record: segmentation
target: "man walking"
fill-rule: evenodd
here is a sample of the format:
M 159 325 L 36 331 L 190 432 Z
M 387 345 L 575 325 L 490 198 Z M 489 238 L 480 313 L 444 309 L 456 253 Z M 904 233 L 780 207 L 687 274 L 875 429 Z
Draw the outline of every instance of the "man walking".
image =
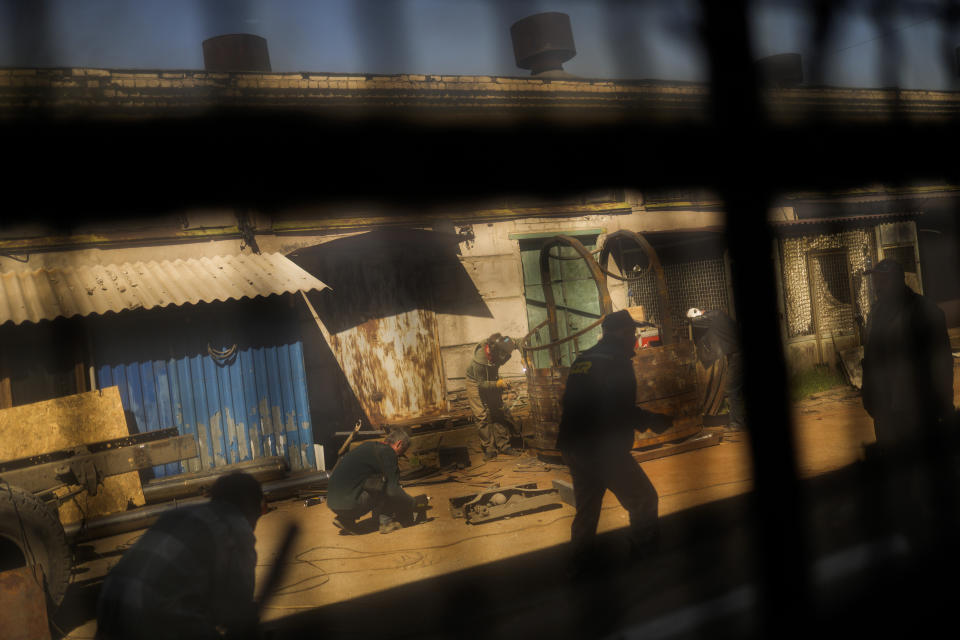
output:
M 634 440 L 634 430 L 649 428 L 660 434 L 673 424 L 670 416 L 649 412 L 636 406 L 636 382 L 632 361 L 636 339 L 636 324 L 627 311 L 617 311 L 606 316 L 601 323 L 602 337 L 598 344 L 580 354 L 571 367 L 562 399 L 562 413 L 557 444 L 570 470 L 573 482 L 576 512 L 571 529 L 572 571 L 575 576 L 594 569 L 593 546 L 605 491 L 610 489 L 630 515 L 631 553 L 641 557 L 656 541 L 658 534 L 658 498 L 655 488 L 630 453 Z
M 945 577 L 951 575 L 959 560 L 953 548 L 959 524 L 955 510 L 957 502 L 955 411 L 953 405 L 953 364 L 944 314 L 936 305 L 906 286 L 902 266 L 893 259 L 884 259 L 866 273 L 872 277 L 877 299 L 868 318 L 863 362 L 862 397 L 864 407 L 874 420 L 876 444 L 867 459 L 868 502 L 880 525 L 903 533 L 915 549 L 937 549 Z
M 863 363 L 862 396 L 864 407 L 874 420 L 878 447 L 882 455 L 893 453 L 896 448 L 908 448 L 921 443 L 923 439 L 951 421 L 954 414 L 953 399 L 953 362 L 944 314 L 935 304 L 906 286 L 902 266 L 893 259 L 884 259 L 866 273 L 872 276 L 877 298 L 868 320 Z
M 479 422 L 478 432 L 485 461 L 496 457 L 499 452 L 508 455 L 520 455 L 518 451 L 511 446 L 510 439 L 514 426 L 504 407 L 502 391 L 510 385 L 498 375 L 500 367 L 508 361 L 517 346 L 511 338 L 495 333 L 475 346 L 473 357 L 466 371 L 466 391 L 471 410 Z
M 333 524 L 347 534 L 360 533 L 355 521 L 371 511 L 378 522 L 380 534 L 388 534 L 413 523 L 414 510 L 426 504 L 426 496 L 411 497 L 399 484 L 398 457 L 404 455 L 410 444 L 410 436 L 403 430 L 397 429 L 390 432 L 382 442 L 368 442 L 361 444 L 344 455 L 336 465 L 329 479 L 327 495 L 327 505 L 336 515 Z

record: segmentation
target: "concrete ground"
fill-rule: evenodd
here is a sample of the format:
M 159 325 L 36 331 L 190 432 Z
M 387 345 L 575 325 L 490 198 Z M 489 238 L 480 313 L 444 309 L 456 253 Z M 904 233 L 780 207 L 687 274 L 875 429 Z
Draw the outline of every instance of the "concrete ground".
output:
M 457 472 L 455 480 L 407 488 L 410 493 L 427 493 L 432 499 L 427 522 L 389 534 L 342 535 L 332 524 L 333 515 L 324 504 L 309 506 L 294 498 L 279 503 L 257 523 L 258 583 L 276 560 L 276 547 L 288 523 L 295 522 L 302 528 L 281 583 L 265 610 L 264 627 L 275 637 L 595 637 L 697 637 L 697 630 L 712 620 L 734 635 L 747 635 L 756 630 L 757 572 L 750 495 L 753 485 L 748 443 L 743 433 L 725 433 L 720 444 L 641 463 L 659 493 L 663 550 L 638 567 L 625 565 L 627 515 L 608 491 L 598 528 L 612 566 L 600 577 L 573 584 L 564 571 L 565 549 L 574 509 L 564 503 L 535 513 L 474 525 L 451 516 L 448 499 L 483 490 L 493 482 L 503 486 L 534 482 L 541 488 L 550 487 L 553 479 L 570 480 L 567 468 L 526 457 L 505 457 Z M 844 576 L 843 549 L 864 537 L 856 530 L 857 500 L 834 490 L 830 483 L 858 465 L 865 443 L 873 442 L 873 427 L 854 389 L 842 387 L 809 398 L 794 407 L 798 464 L 805 499 L 813 505 L 809 535 L 814 553 L 826 569 L 816 576 Z M 99 540 L 81 546 L 83 558 L 56 622 L 69 639 L 92 638 L 95 631 L 94 606 L 100 579 L 142 531 Z

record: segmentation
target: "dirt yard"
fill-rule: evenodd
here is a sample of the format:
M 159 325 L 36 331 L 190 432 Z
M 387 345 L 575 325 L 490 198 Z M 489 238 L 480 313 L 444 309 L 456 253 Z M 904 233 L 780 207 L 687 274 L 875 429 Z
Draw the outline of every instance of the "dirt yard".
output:
M 475 493 L 494 483 L 504 486 L 534 482 L 547 489 L 555 478 L 570 481 L 566 468 L 523 456 L 480 463 L 458 473 L 457 480 L 408 488 L 411 493 L 428 493 L 432 504 L 427 522 L 389 534 L 343 535 L 332 525 L 332 514 L 324 503 L 310 506 L 293 499 L 273 504 L 274 509 L 259 521 L 256 531 L 259 558 L 258 581 L 274 562 L 279 538 L 289 522 L 297 522 L 302 530 L 282 585 L 268 604 L 264 621 L 277 637 L 318 624 L 316 637 L 363 637 L 386 624 L 374 611 L 364 615 L 365 607 L 380 607 L 386 616 L 394 600 L 416 610 L 417 622 L 405 621 L 396 635 L 424 637 L 513 637 L 533 623 L 528 620 L 506 628 L 506 620 L 547 607 L 541 630 L 571 631 L 568 624 L 582 624 L 572 600 L 561 594 L 565 577 L 562 560 L 574 509 L 564 503 L 543 511 L 475 525 L 450 516 L 449 498 Z M 663 562 L 661 588 L 638 609 L 632 603 L 612 619 L 631 625 L 690 604 L 715 590 L 705 576 L 727 564 L 725 545 L 749 546 L 743 524 L 743 496 L 752 490 L 751 463 L 745 434 L 724 433 L 721 444 L 648 461 L 641 464 L 660 493 L 660 517 L 668 536 Z M 794 406 L 800 476 L 808 479 L 845 468 L 861 459 L 863 443 L 873 442 L 873 429 L 854 389 L 842 387 L 812 397 Z M 142 531 L 94 541 L 80 547 L 85 561 L 77 568 L 73 584 L 56 622 L 71 639 L 94 638 L 94 605 L 100 579 Z M 599 526 L 615 553 L 625 543 L 617 531 L 627 526 L 627 514 L 608 492 Z M 702 534 L 701 552 L 716 560 L 696 565 L 680 540 L 693 540 L 690 527 L 724 527 L 725 535 Z M 730 506 L 719 519 L 688 520 L 685 514 L 708 513 L 713 504 Z M 748 562 L 724 573 L 750 580 Z M 554 594 L 539 602 L 538 589 Z M 501 601 L 512 590 L 516 592 L 511 604 Z M 462 609 L 476 612 L 461 616 L 451 612 Z M 783 428 L 777 425 L 756 425 L 758 429 Z M 485 608 L 499 613 L 495 616 L 482 614 Z M 691 593 L 690 582 L 702 585 Z M 528 631 L 539 636 L 536 626 Z

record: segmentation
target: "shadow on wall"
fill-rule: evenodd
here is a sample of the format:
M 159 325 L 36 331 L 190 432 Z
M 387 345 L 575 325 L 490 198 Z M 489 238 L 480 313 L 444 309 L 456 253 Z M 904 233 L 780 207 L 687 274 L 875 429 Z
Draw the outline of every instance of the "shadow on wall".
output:
M 345 439 L 335 433 L 351 430 L 358 419 L 365 430 L 372 428 L 365 410 L 350 385 L 334 354 L 316 326 L 315 321 L 302 302 L 297 307 L 303 340 L 307 387 L 313 430 L 314 442 L 324 447 L 325 465 L 328 470 L 336 463 L 338 450 Z
M 307 295 L 329 332 L 337 333 L 357 326 L 372 319 L 381 319 L 417 309 L 428 310 L 438 313 L 491 318 L 492 314 L 459 259 L 459 235 L 412 229 L 392 229 L 365 233 L 298 250 L 287 257 L 331 288 Z

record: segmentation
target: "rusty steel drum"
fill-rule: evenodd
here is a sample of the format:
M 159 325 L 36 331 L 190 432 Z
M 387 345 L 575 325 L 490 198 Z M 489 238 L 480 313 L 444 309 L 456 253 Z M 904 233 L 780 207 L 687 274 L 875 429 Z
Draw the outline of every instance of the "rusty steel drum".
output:
M 674 416 L 673 425 L 663 433 L 658 434 L 648 430 L 635 432 L 634 448 L 643 448 L 680 440 L 699 433 L 703 429 L 701 408 L 702 402 L 693 343 L 685 339 L 670 345 L 638 349 L 633 359 L 633 366 L 637 384 L 637 405 L 647 410 Z M 561 412 L 560 402 L 570 367 L 527 369 L 528 395 L 533 434 L 528 443 L 533 448 L 545 451 L 555 451 Z

